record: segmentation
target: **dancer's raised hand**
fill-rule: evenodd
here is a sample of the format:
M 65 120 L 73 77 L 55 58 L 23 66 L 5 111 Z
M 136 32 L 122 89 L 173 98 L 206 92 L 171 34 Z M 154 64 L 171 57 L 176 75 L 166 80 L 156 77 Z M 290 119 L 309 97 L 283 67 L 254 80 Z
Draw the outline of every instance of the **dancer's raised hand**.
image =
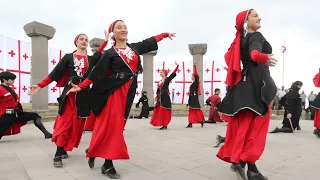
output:
M 169 33 L 168 35 L 168 39 L 169 37 L 172 41 L 173 40 L 172 37 L 176 37 L 176 33 Z
M 177 61 L 174 62 L 177 67 L 179 65 Z
M 104 30 L 105 40 L 108 41 L 109 39 L 109 35 L 108 31 Z

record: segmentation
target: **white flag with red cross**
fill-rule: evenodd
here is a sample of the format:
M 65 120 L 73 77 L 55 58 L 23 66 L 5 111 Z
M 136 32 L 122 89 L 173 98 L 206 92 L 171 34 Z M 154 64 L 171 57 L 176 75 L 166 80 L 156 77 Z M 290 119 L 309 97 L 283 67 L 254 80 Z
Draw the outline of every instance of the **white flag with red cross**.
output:
M 154 61 L 154 73 L 153 75 L 154 83 L 153 87 L 154 97 L 156 97 L 156 93 L 159 81 L 161 80 L 160 73 L 161 70 L 166 69 L 168 73 L 168 77 L 170 75 L 175 68 L 175 65 L 173 61 Z M 174 80 L 170 82 L 169 89 L 170 98 L 172 98 L 172 94 L 171 94 L 173 83 Z
M 173 101 L 174 104 L 186 104 L 188 103 L 189 93 L 189 89 L 192 82 L 193 66 L 193 64 L 191 60 L 189 61 L 185 61 L 179 62 L 179 68 L 176 73 L 177 75 L 174 80 L 174 84 L 173 86 L 174 90 Z
M 5 66 L 4 57 L 4 51 L 5 53 L 4 48 L 4 43 L 5 45 L 4 40 L 4 36 L 0 35 L 0 72 L 4 70 Z
M 203 64 L 203 87 L 204 97 L 204 101 L 214 94 L 214 90 L 217 88 L 221 88 L 224 87 L 223 71 L 226 71 L 225 67 L 220 63 L 216 61 L 204 61 Z
M 22 41 L 7 37 L 5 37 L 5 45 L 6 49 L 5 58 L 6 59 L 5 64 L 6 64 L 5 69 L 13 73 L 17 76 L 15 83 L 12 87 L 19 96 L 20 98 L 20 102 L 23 103 L 30 103 L 30 96 L 26 95 L 29 89 L 30 83 L 31 58 L 31 43 Z
M 138 86 L 136 90 L 135 97 L 133 103 L 137 103 L 139 100 L 142 94 L 143 86 L 143 74 L 138 74 L 138 79 L 137 77 L 138 84 L 137 84 Z M 143 60 L 141 60 L 142 65 L 143 64 Z
M 20 55 L 19 60 L 20 66 L 19 66 L 20 82 L 19 87 L 20 85 L 20 102 L 25 103 L 30 103 L 30 96 L 27 94 L 30 89 L 31 81 L 31 77 L 30 73 L 31 69 L 31 43 L 29 42 L 20 41 L 19 52 Z
M 48 53 L 48 74 L 52 71 L 57 64 L 62 58 L 62 57 L 67 53 L 63 51 L 58 49 L 53 48 L 49 48 Z M 49 97 L 48 102 L 51 103 L 57 103 L 57 99 L 61 94 L 63 90 L 63 87 L 56 87 L 56 83 L 54 80 L 48 87 L 48 95 Z

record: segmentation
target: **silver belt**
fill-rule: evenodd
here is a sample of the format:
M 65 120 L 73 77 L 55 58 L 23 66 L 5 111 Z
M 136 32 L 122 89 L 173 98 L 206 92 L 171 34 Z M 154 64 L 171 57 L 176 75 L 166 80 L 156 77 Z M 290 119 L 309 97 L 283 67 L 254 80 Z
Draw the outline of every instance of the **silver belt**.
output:
M 15 109 L 6 109 L 6 114 L 15 114 L 16 110 L 15 112 Z

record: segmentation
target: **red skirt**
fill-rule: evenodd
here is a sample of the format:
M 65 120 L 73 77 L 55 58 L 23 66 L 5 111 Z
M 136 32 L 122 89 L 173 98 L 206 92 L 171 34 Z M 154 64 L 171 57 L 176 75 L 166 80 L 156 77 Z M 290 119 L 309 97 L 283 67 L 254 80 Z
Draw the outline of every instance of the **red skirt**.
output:
M 11 126 L 4 134 L 3 136 L 7 136 L 14 135 L 21 133 L 21 127 L 27 124 L 27 122 L 22 122 L 20 123 L 16 123 Z
M 220 116 L 216 108 L 215 110 L 215 107 L 210 107 L 210 110 L 208 120 L 213 120 L 211 121 L 217 122 L 221 121 Z
M 166 109 L 162 107 L 161 106 L 159 102 L 154 109 L 151 120 L 150 119 L 150 124 L 154 126 L 168 126 L 171 120 L 172 115 L 172 111 L 170 109 Z
M 320 110 L 316 110 L 315 116 L 314 119 L 314 127 L 320 130 Z
M 84 127 L 85 122 L 85 118 L 78 118 L 77 114 L 77 110 L 75 102 L 75 93 L 70 93 L 67 97 L 65 103 L 64 109 L 62 114 L 57 116 L 55 121 L 53 134 L 52 137 L 52 142 L 54 142 L 57 146 L 62 147 L 67 151 L 72 151 L 73 148 L 78 148 L 82 135 Z
M 87 130 L 88 130 L 92 131 L 94 127 L 96 119 L 96 117 L 91 111 L 90 115 L 86 120 L 84 129 Z
M 225 144 L 222 146 L 217 154 L 217 157 L 224 161 L 231 163 L 248 162 L 251 164 L 253 164 L 259 159 L 263 152 L 265 147 L 267 134 L 270 121 L 271 111 L 271 106 L 269 106 L 269 111 L 266 116 L 262 117 L 254 113 L 253 111 L 245 109 L 240 111 L 239 113 L 234 116 L 229 118 L 226 135 Z
M 106 104 L 103 108 L 100 114 L 96 116 L 96 120 L 91 139 L 88 154 L 87 152 L 87 157 L 98 157 L 110 160 L 129 159 L 129 155 L 123 133 L 125 124 L 124 116 L 125 112 L 128 91 L 131 81 L 128 81 L 110 95 Z
M 222 113 L 221 118 L 222 120 L 228 122 L 230 118 L 230 117 L 223 114 Z
M 188 122 L 192 124 L 200 123 L 205 120 L 203 112 L 201 109 L 194 109 L 189 107 Z

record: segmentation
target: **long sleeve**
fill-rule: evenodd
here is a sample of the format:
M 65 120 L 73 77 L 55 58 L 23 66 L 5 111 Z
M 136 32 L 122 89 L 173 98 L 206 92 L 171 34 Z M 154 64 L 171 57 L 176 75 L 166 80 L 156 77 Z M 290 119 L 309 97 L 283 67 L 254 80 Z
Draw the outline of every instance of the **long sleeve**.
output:
M 136 104 L 137 107 L 139 107 L 139 104 L 142 103 L 143 99 L 142 101 L 142 97 L 140 97 L 138 102 Z
M 165 38 L 169 37 L 169 33 L 162 33 L 156 36 L 154 36 L 156 40 L 156 42 L 159 42 Z
M 140 42 L 132 43 L 129 45 L 140 55 L 153 51 L 157 50 L 158 48 L 158 44 L 156 39 L 153 35 L 153 37 L 151 37 Z
M 260 32 L 256 32 L 251 37 L 250 36 L 248 41 L 249 47 L 249 53 L 251 57 L 252 60 L 258 63 L 265 64 L 268 59 L 268 54 L 266 54 L 262 53 L 262 45 L 265 40 L 261 33 Z
M 136 104 L 136 108 L 139 108 L 140 102 L 142 102 L 142 96 Z
M 194 64 L 193 69 L 194 75 L 198 75 L 198 73 L 197 69 L 196 64 Z
M 221 103 L 221 99 L 218 95 L 217 102 L 215 103 L 219 104 L 217 103 Z
M 166 82 L 170 82 L 175 76 L 176 78 L 176 73 L 179 67 L 179 65 L 177 65 L 173 72 L 170 74 L 166 80 Z
M 315 75 L 315 78 L 314 76 L 313 82 L 316 87 L 320 87 L 320 71 L 319 69 L 319 73 Z
M 175 74 L 177 71 L 179 67 L 179 66 L 178 64 L 172 73 L 173 74 Z
M 85 89 L 93 83 L 90 79 L 86 78 L 79 86 L 81 90 Z
M 295 99 L 293 98 L 289 98 L 291 99 L 287 99 L 287 105 L 286 110 L 287 108 L 288 113 L 292 114 L 294 112 L 295 108 Z
M 193 72 L 195 73 L 193 73 L 195 80 L 195 82 L 197 87 L 197 91 L 198 95 L 201 95 L 201 90 L 199 81 L 199 77 L 197 69 L 196 64 L 194 64 L 194 68 Z
M 43 79 L 40 83 L 36 84 L 41 88 L 43 88 L 47 86 L 52 82 L 53 82 L 53 79 L 48 76 L 47 77 Z
M 102 52 L 106 46 L 108 42 L 109 41 L 104 41 L 93 55 L 91 58 L 91 59 L 90 63 L 94 66 L 96 65 L 101 58 L 102 56 Z
M 63 80 L 65 75 L 66 76 L 68 72 L 67 73 L 68 66 L 68 62 L 71 60 L 73 60 L 73 54 L 71 53 L 69 54 L 67 54 L 63 56 L 63 57 L 54 68 L 48 76 L 54 81 L 59 82 L 62 78 Z
M 97 52 L 101 53 L 104 49 L 106 46 L 108 42 L 109 41 L 104 41 L 97 50 Z
M 210 106 L 211 106 L 210 98 L 209 97 L 206 101 L 206 104 Z

